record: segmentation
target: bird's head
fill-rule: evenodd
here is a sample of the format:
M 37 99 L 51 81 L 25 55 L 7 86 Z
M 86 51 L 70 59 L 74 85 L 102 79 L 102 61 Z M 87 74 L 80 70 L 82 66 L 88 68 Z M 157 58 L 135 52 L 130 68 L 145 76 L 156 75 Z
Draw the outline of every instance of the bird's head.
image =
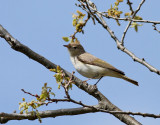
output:
M 67 45 L 64 45 L 62 46 L 67 47 L 69 52 L 71 56 L 77 56 L 84 53 L 85 51 L 82 45 L 78 42 L 72 42 Z

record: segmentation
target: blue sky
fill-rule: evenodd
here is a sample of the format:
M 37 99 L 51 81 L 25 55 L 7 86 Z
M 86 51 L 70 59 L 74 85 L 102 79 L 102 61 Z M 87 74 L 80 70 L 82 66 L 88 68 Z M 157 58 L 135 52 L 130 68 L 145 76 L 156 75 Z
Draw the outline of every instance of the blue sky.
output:
M 75 0 L 63 1 L 43 0 L 29 0 L 25 1 L 19 0 L 3 0 L 0 5 L 1 15 L 0 24 L 4 27 L 17 39 L 22 43 L 26 45 L 36 52 L 47 58 L 54 63 L 59 65 L 71 72 L 75 70 L 70 61 L 68 51 L 62 46 L 66 44 L 62 39 L 63 36 L 69 36 L 74 33 L 74 28 L 72 26 L 72 14 L 81 9 L 75 6 Z M 160 86 L 160 76 L 151 72 L 144 66 L 134 61 L 124 53 L 118 50 L 114 41 L 104 29 L 97 23 L 94 26 L 91 20 L 90 20 L 85 28 L 85 35 L 78 34 L 77 36 L 81 43 L 88 52 L 110 63 L 117 68 L 125 72 L 127 76 L 138 81 L 140 86 L 138 87 L 120 79 L 108 77 L 103 78 L 98 85 L 98 89 L 114 104 L 124 111 L 144 112 L 160 114 L 159 106 L 160 106 L 159 90 Z M 46 81 L 53 89 L 57 98 L 61 98 L 65 95 L 62 89 L 58 90 L 57 85 L 53 77 L 54 74 L 38 63 L 30 59 L 24 55 L 11 49 L 9 45 L 2 39 L 0 39 L 0 57 L 1 62 L 0 69 L 1 69 L 0 76 L 1 76 L 0 83 L 0 95 L 1 101 L 0 112 L 12 113 L 15 109 L 19 113 L 18 104 L 24 96 L 28 102 L 34 98 L 24 94 L 21 90 L 22 88 L 34 94 L 40 94 L 41 88 Z M 137 34 L 132 27 L 130 28 L 125 39 L 125 46 L 140 58 L 145 58 L 145 60 L 156 68 L 160 69 L 159 49 L 160 45 L 160 34 L 153 30 L 152 24 L 145 24 L 140 28 Z M 42 125 L 60 124 L 75 124 L 79 125 L 81 124 L 86 125 L 90 124 L 94 125 L 101 124 L 101 125 L 112 124 L 125 125 L 112 115 L 103 113 L 95 113 L 91 114 L 87 114 L 75 116 L 65 116 L 54 118 L 42 119 Z M 159 8 L 160 1 L 146 1 L 138 15 L 143 17 L 144 20 L 152 20 L 159 21 L 160 17 L 159 13 L 157 12 L 157 8 Z M 97 104 L 97 100 L 96 100 L 74 86 L 72 91 L 70 91 L 71 96 L 78 101 L 80 100 L 84 103 L 91 105 Z M 107 22 L 110 27 L 115 33 L 120 40 L 122 35 L 122 34 L 128 22 L 121 22 L 121 27 L 117 26 L 116 22 L 111 19 L 107 20 Z M 60 103 L 56 104 L 51 104 L 47 107 L 43 107 L 39 109 L 40 111 L 45 110 L 51 110 L 65 108 L 79 107 L 80 106 L 70 103 Z M 140 116 L 134 117 L 143 124 L 148 125 L 152 124 L 157 125 L 160 123 L 160 119 L 144 118 Z M 100 11 L 106 11 L 115 0 L 110 1 L 100 0 L 100 2 L 96 2 L 97 6 Z M 39 124 L 38 120 L 32 121 L 23 120 L 19 121 L 9 121 L 6 125 L 14 125 L 21 124 L 25 125 L 32 124 Z M 124 3 L 119 6 L 123 8 L 122 10 L 127 12 L 129 11 L 125 1 Z M 82 80 L 86 80 L 87 79 L 76 72 L 75 75 Z M 134 9 L 136 9 L 140 0 L 133 4 Z M 89 83 L 94 84 L 97 80 L 90 80 Z

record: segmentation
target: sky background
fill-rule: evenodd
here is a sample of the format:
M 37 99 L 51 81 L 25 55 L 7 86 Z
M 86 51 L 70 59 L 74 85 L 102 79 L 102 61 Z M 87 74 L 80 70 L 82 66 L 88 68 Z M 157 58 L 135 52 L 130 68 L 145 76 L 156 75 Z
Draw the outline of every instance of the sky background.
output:
M 22 43 L 41 55 L 70 72 L 75 71 L 75 70 L 69 59 L 69 54 L 63 45 L 67 43 L 62 40 L 62 36 L 70 36 L 75 30 L 72 24 L 72 14 L 79 10 L 86 13 L 74 5 L 78 1 L 72 0 L 55 1 L 51 0 L 29 0 L 25 1 L 19 0 L 2 0 L 0 6 L 1 15 L 0 24 L 9 31 L 9 33 Z M 84 27 L 85 34 L 76 34 L 79 40 L 86 50 L 88 52 L 110 63 L 117 68 L 125 72 L 127 76 L 139 82 L 139 87 L 133 85 L 123 80 L 115 78 L 107 77 L 103 78 L 98 85 L 98 89 L 114 104 L 124 111 L 128 111 L 148 113 L 160 114 L 160 96 L 159 98 L 160 90 L 160 76 L 151 72 L 144 66 L 134 61 L 126 54 L 118 50 L 114 41 L 106 30 L 96 22 L 94 26 L 91 19 L 85 28 Z M 23 54 L 12 49 L 5 40 L 0 38 L 0 99 L 1 97 L 0 106 L 0 112 L 12 113 L 15 109 L 19 113 L 19 107 L 18 103 L 21 102 L 22 98 L 26 98 L 26 101 L 30 101 L 35 98 L 23 93 L 20 89 L 24 89 L 34 94 L 41 94 L 41 88 L 46 81 L 53 89 L 53 91 L 56 95 L 56 98 L 64 98 L 64 93 L 63 89 L 57 90 L 57 84 L 53 77 L 54 74 L 40 64 L 27 57 Z M 129 29 L 125 38 L 125 46 L 137 56 L 141 58 L 145 58 L 146 61 L 158 69 L 160 69 L 160 59 L 159 55 L 160 49 L 160 34 L 153 30 L 152 24 L 144 24 L 136 33 L 133 28 Z M 42 125 L 60 125 L 65 124 L 88 125 L 90 124 L 95 125 L 99 124 L 104 125 L 108 124 L 113 125 L 125 125 L 112 115 L 103 113 L 91 113 L 87 114 L 74 116 L 64 116 L 53 118 L 42 119 Z M 160 16 L 157 10 L 160 4 L 159 0 L 150 1 L 145 2 L 138 14 L 140 16 L 145 20 L 151 20 L 160 21 Z M 97 100 L 80 90 L 74 85 L 72 90 L 70 92 L 71 97 L 78 101 L 81 101 L 86 104 L 91 105 L 97 104 Z M 114 32 L 116 36 L 120 39 L 125 28 L 128 23 L 121 21 L 121 27 L 117 26 L 116 21 L 107 18 L 107 23 Z M 53 103 L 48 106 L 44 106 L 38 110 L 40 111 L 49 110 L 54 110 L 64 108 L 80 107 L 81 106 L 70 103 L 59 103 L 57 104 Z M 99 0 L 96 4 L 99 11 L 107 11 L 116 0 Z M 145 125 L 160 125 L 160 119 L 148 118 L 144 118 L 140 116 L 135 116 L 136 119 Z M 6 125 L 14 125 L 21 124 L 25 125 L 32 124 L 36 125 L 40 124 L 37 120 L 33 121 L 25 120 L 19 121 L 9 121 Z M 119 5 L 121 11 L 129 12 L 129 8 L 126 4 L 126 0 Z M 137 0 L 133 5 L 134 10 L 137 8 L 141 0 Z M 76 72 L 75 75 L 82 80 L 86 80 L 87 79 Z M 97 80 L 90 80 L 88 84 L 94 84 Z

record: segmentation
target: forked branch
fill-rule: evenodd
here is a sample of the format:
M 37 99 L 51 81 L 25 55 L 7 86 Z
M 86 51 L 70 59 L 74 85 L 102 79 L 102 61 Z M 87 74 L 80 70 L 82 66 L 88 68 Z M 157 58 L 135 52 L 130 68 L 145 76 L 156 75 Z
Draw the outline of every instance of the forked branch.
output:
M 99 12 L 96 7 L 94 3 L 89 0 L 78 0 L 80 3 L 81 4 L 76 6 L 83 8 L 82 9 L 84 10 L 91 15 L 92 18 L 95 18 L 99 24 L 103 26 L 104 30 L 105 28 L 114 40 L 116 43 L 118 49 L 119 49 L 128 55 L 134 60 L 132 61 L 135 61 L 143 65 L 148 68 L 151 72 L 154 72 L 158 74 L 159 76 L 160 74 L 160 70 L 157 69 L 145 61 L 145 60 L 143 57 L 142 59 L 138 57 L 129 50 L 122 44 L 124 42 L 121 42 L 110 28 L 107 24 L 105 20 L 104 21 L 102 12 Z M 142 0 L 134 14 L 135 16 L 137 12 L 138 12 L 145 1 L 146 0 Z M 129 23 L 122 37 L 122 41 L 123 41 L 125 36 L 124 34 L 126 34 L 129 26 L 130 26 L 130 23 Z M 144 19 L 142 22 L 149 22 L 151 23 L 155 21 L 144 21 Z M 127 20 L 131 22 L 135 20 L 132 19 L 129 19 Z M 159 24 L 160 22 L 156 22 Z M 140 19 L 139 21 L 141 21 Z
M 14 50 L 18 51 L 24 54 L 30 58 L 38 62 L 44 66 L 49 69 L 56 69 L 57 65 L 51 62 L 44 57 L 35 52 L 28 47 L 22 44 L 17 40 L 10 35 L 7 30 L 2 27 L 2 25 L 0 25 L 0 37 L 4 38 Z M 92 96 L 98 100 L 98 107 L 109 111 L 123 111 L 113 104 L 99 91 L 98 92 L 98 88 L 95 87 L 86 83 L 74 76 L 73 76 L 73 80 L 78 88 L 84 91 Z M 95 109 L 93 109 L 85 107 L 86 108 L 76 108 L 68 109 L 56 110 L 52 110 L 41 112 L 40 111 L 39 116 L 43 118 L 48 117 L 55 117 L 57 116 L 68 115 L 83 114 L 91 112 L 95 112 Z M 3 121 L 7 119 L 3 117 L 7 117 L 8 120 L 21 119 L 28 119 L 33 120 L 31 119 L 36 119 L 37 117 L 32 118 L 30 114 L 16 114 L 18 113 L 13 114 L 1 113 L 0 118 L 1 122 L 3 119 Z M 128 115 L 124 114 L 112 114 L 121 121 L 127 124 L 132 125 L 141 125 L 141 123 L 140 123 L 132 117 Z M 67 71 L 61 67 L 61 68 L 67 76 L 71 77 L 72 75 L 72 74 Z M 14 117 L 11 116 L 13 115 Z

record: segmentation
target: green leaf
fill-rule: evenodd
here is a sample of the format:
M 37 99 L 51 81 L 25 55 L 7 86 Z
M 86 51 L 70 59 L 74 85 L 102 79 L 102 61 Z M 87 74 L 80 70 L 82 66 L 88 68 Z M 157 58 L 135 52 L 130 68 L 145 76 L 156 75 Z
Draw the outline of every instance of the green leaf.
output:
M 142 26 L 142 24 L 138 24 L 135 22 L 134 21 L 131 25 L 131 28 L 134 28 L 137 33 L 138 31 L 138 27 L 141 26 Z
M 119 2 L 123 2 L 123 0 L 116 0 Z
M 54 96 L 55 96 L 55 93 L 51 92 L 49 93 Z
M 136 26 L 134 27 L 136 32 L 138 32 L 138 25 L 134 25 Z
M 69 37 L 62 37 L 62 39 L 66 42 L 70 41 Z
M 143 18 L 139 16 L 135 16 L 134 19 L 137 20 L 143 20 Z
M 56 72 L 56 69 L 48 69 L 52 72 Z
M 74 26 L 78 25 L 77 24 L 77 19 L 73 19 L 72 24 Z
M 125 16 L 131 16 L 131 13 L 127 12 L 126 14 L 125 12 Z

